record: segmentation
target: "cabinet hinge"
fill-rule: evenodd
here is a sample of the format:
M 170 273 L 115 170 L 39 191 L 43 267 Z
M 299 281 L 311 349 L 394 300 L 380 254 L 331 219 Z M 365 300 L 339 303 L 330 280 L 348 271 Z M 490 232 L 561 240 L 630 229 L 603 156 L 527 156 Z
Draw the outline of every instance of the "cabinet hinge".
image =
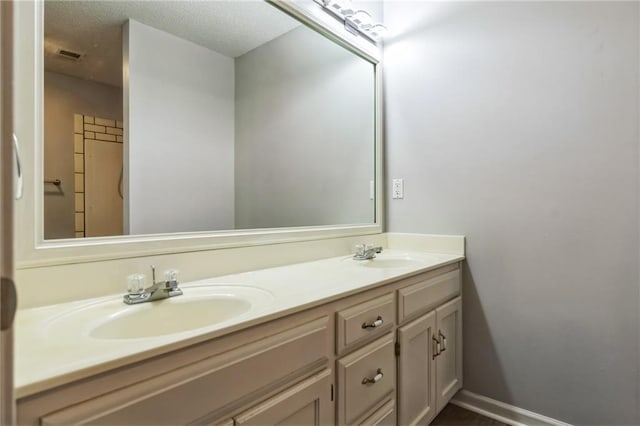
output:
M 334 401 L 334 386 L 332 383 L 331 388 L 331 401 Z
M 400 344 L 401 343 L 397 342 L 395 344 L 395 355 L 398 356 L 400 355 Z

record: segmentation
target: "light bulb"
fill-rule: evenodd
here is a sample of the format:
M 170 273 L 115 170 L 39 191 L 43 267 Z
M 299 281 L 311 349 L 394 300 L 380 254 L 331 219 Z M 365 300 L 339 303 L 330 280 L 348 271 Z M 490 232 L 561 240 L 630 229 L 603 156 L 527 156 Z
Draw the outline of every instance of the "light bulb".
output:
M 374 25 L 370 28 L 369 33 L 375 38 L 383 38 L 388 32 L 388 31 L 387 27 L 382 24 L 378 24 Z
M 325 0 L 324 3 L 325 7 L 333 11 L 338 12 L 341 10 L 342 6 L 341 1 L 337 0 Z
M 352 22 L 362 29 L 366 30 L 372 27 L 372 18 L 370 14 L 364 10 L 357 10 L 350 18 Z
M 352 5 L 351 0 L 343 0 L 342 3 L 342 7 L 340 11 L 340 12 L 343 16 L 348 17 L 352 16 L 355 12 L 355 11 Z
M 325 7 L 329 9 L 333 12 L 344 16 L 348 16 L 353 15 L 354 11 L 351 5 L 351 0 L 324 0 Z

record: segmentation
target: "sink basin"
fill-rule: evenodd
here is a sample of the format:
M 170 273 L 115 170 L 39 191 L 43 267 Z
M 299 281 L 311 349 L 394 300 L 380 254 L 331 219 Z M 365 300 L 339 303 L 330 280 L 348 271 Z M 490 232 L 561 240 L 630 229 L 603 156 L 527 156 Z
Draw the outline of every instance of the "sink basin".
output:
M 407 255 L 392 255 L 378 254 L 374 259 L 362 261 L 355 260 L 350 257 L 343 260 L 364 268 L 378 268 L 382 269 L 389 268 L 410 268 L 414 267 L 417 268 L 424 265 L 424 261 Z
M 259 288 L 247 286 L 216 286 L 183 287 L 183 295 L 136 305 L 125 305 L 120 298 L 88 304 L 61 315 L 50 322 L 46 327 L 52 334 L 73 332 L 96 339 L 135 339 L 155 337 L 191 331 L 220 324 L 240 317 L 256 306 L 265 305 L 274 299 L 272 294 Z
M 243 299 L 219 295 L 213 297 L 209 296 L 201 299 L 175 297 L 145 304 L 138 305 L 136 309 L 122 309 L 112 314 L 108 320 L 94 328 L 88 333 L 91 337 L 103 339 L 134 338 L 140 338 L 177 333 L 200 328 L 225 321 L 246 313 L 251 307 L 251 303 Z

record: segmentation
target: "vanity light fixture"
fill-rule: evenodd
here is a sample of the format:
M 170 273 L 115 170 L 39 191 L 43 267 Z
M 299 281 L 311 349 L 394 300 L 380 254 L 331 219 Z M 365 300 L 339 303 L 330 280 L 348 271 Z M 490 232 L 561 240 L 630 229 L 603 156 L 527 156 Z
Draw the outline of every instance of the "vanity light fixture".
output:
M 386 27 L 380 23 L 373 23 L 370 13 L 364 10 L 355 10 L 352 5 L 351 0 L 314 0 L 318 3 L 330 14 L 337 19 L 343 22 L 346 30 L 356 35 L 362 35 L 370 41 L 376 43 L 386 34 Z

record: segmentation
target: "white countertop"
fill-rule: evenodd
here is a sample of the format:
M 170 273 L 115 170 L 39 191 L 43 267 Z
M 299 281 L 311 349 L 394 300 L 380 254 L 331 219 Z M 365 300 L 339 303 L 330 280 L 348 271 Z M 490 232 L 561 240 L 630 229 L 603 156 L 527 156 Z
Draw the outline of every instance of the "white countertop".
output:
M 356 262 L 344 256 L 206 279 L 182 284 L 182 289 L 199 286 L 221 286 L 238 285 L 256 287 L 272 294 L 273 298 L 241 315 L 230 320 L 186 332 L 136 339 L 97 339 L 84 332 L 80 323 L 77 329 L 70 327 L 58 330 L 50 326 L 56 319 L 72 311 L 102 302 L 122 299 L 122 294 L 17 311 L 15 327 L 15 390 L 17 399 L 26 396 L 156 355 L 184 347 L 233 332 L 403 278 L 463 260 L 464 256 L 457 254 L 438 254 L 415 251 L 385 250 L 379 257 L 409 257 L 414 260 L 409 266 L 382 268 L 365 267 L 366 262 Z

